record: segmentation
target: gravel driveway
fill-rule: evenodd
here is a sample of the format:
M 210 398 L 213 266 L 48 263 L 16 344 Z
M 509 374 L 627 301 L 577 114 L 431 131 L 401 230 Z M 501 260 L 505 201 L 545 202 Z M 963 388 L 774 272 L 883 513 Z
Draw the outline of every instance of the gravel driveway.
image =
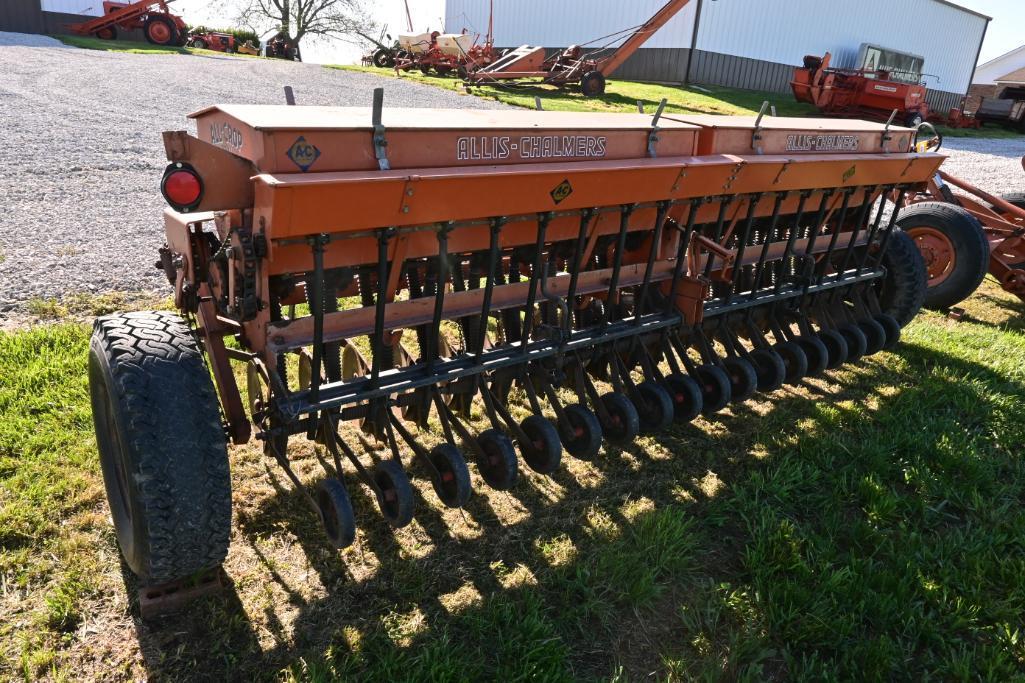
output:
M 386 86 L 386 106 L 501 108 L 498 103 L 368 74 L 331 70 L 318 66 L 231 57 L 121 54 L 67 48 L 49 38 L 0 33 L 0 159 L 0 319 L 33 297 L 57 298 L 70 293 L 118 291 L 167 293 L 166 280 L 151 267 L 163 238 L 160 217 L 164 205 L 156 184 L 166 163 L 159 132 L 187 127 L 185 114 L 213 103 L 281 103 L 283 84 L 293 85 L 301 104 L 366 105 L 375 86 Z M 1025 140 L 983 140 L 951 139 L 946 146 L 951 157 L 944 168 L 996 193 L 1025 190 L 1025 176 L 1018 160 L 1025 154 Z
M 214 103 L 283 103 L 282 85 L 293 85 L 299 104 L 370 105 L 372 88 L 384 85 L 386 106 L 501 108 L 496 102 L 361 73 L 326 69 L 317 65 L 231 57 L 111 53 L 70 48 L 46 37 L 0 33 L 0 248 L 0 317 L 35 297 L 50 298 L 78 292 L 133 291 L 168 291 L 166 280 L 152 266 L 163 239 L 161 213 L 165 205 L 156 188 L 166 161 L 159 133 L 164 130 L 194 128 L 184 115 Z

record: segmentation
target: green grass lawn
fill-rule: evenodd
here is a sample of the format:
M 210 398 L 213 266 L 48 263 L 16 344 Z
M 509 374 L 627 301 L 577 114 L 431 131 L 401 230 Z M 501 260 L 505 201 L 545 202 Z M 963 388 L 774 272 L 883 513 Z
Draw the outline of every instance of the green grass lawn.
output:
M 458 78 L 423 74 L 415 70 L 398 74 L 393 70 L 361 66 L 331 65 L 327 68 L 359 71 L 390 77 L 400 78 L 499 101 L 510 105 L 528 108 L 536 108 L 536 98 L 540 98 L 545 110 L 564 111 L 636 112 L 640 102 L 646 112 L 653 113 L 663 98 L 667 100 L 666 112 L 741 115 L 756 115 L 766 100 L 775 107 L 778 116 L 817 116 L 817 111 L 810 105 L 798 102 L 788 93 L 760 92 L 712 86 L 678 86 L 609 79 L 605 96 L 598 98 L 585 98 L 576 87 L 559 88 L 545 85 L 473 86 L 467 89 Z M 988 124 L 981 129 L 954 129 L 944 126 L 936 127 L 946 137 L 1020 138 L 1020 133 Z
M 417 519 L 395 533 L 378 516 L 364 487 L 352 484 L 361 531 L 357 545 L 339 554 L 328 547 L 312 514 L 255 446 L 232 449 L 236 523 L 226 570 L 234 585 L 223 596 L 193 605 L 182 614 L 145 623 L 138 620 L 133 581 L 121 568 L 97 465 L 85 374 L 89 328 L 64 321 L 0 335 L 0 613 L 0 678 L 108 679 L 476 680 L 1010 680 L 1025 677 L 1025 459 L 1025 307 L 990 282 L 965 304 L 969 318 L 959 323 L 929 312 L 907 328 L 902 346 L 853 366 L 619 449 L 607 449 L 591 464 L 572 460 L 552 479 L 529 474 L 508 494 L 488 491 L 475 476 L 475 494 L 464 513 L 440 508 L 420 478 Z M 317 453 L 298 442 L 291 452 L 303 479 L 315 481 Z
M 209 55 L 225 56 L 226 53 L 212 50 L 202 49 L 185 46 L 161 46 L 148 43 L 125 40 L 104 40 L 93 37 L 70 35 L 53 35 L 52 37 L 67 45 L 84 49 L 137 54 L 178 54 Z M 247 55 L 239 53 L 233 53 L 229 56 L 250 57 L 255 57 L 258 55 Z

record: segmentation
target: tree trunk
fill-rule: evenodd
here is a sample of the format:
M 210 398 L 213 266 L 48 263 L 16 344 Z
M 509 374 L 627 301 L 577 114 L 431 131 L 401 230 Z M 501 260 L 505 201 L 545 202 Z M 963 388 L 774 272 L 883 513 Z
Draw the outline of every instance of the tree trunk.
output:
M 290 0 L 282 0 L 282 14 L 281 31 L 286 37 L 290 37 L 291 33 L 290 28 L 291 23 Z

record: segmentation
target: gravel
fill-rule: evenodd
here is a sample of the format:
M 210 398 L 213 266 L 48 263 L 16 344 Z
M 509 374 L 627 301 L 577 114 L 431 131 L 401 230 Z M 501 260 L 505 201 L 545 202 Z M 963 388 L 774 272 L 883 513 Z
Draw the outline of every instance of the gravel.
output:
M 943 170 L 953 176 L 963 179 L 992 194 L 999 195 L 1015 192 L 1025 192 L 1025 171 L 1022 166 L 1022 159 L 1025 154 L 1025 138 L 1003 139 L 946 138 L 941 153 L 950 155 L 943 165 Z
M 292 85 L 301 104 L 368 105 L 373 87 L 386 86 L 386 105 L 501 109 L 499 103 L 369 74 L 332 70 L 315 65 L 216 56 L 142 55 L 74 49 L 43 36 L 0 33 L 0 148 L 4 162 L 0 166 L 0 324 L 34 298 L 60 298 L 69 294 L 109 292 L 170 293 L 166 281 L 152 266 L 163 239 L 160 217 L 164 204 L 156 185 L 166 163 L 159 132 L 193 126 L 184 115 L 213 103 L 282 103 L 282 85 Z M 1025 190 L 1025 177 L 1019 161 L 1025 153 L 1025 139 L 947 139 L 945 169 L 996 194 Z
M 369 106 L 373 87 L 386 87 L 385 105 L 491 109 L 504 107 L 496 102 L 368 74 L 327 69 L 318 65 L 233 57 L 129 54 L 69 48 L 48 37 L 0 32 L 0 184 L 0 318 L 22 309 L 29 299 L 114 291 L 170 294 L 166 279 L 152 267 L 163 239 L 161 215 L 164 203 L 156 187 L 166 163 L 160 131 L 195 128 L 185 115 L 214 103 L 283 103 L 282 85 L 293 85 L 300 104 Z

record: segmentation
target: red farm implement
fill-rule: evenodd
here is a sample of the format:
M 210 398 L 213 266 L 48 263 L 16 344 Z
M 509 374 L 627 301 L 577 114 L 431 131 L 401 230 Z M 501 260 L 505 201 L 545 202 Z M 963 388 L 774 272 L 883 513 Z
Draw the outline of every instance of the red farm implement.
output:
M 925 303 L 930 308 L 943 309 L 952 307 L 972 294 L 988 272 L 993 275 L 1005 290 L 1025 300 L 1025 193 L 1016 193 L 998 197 L 938 169 L 925 187 L 916 192 L 907 194 L 897 224 L 913 239 L 923 256 L 927 268 L 928 287 Z M 923 149 L 938 150 L 942 140 L 937 136 Z
M 239 46 L 234 36 L 227 33 L 208 31 L 204 29 L 200 29 L 189 34 L 188 41 L 189 46 L 200 49 L 206 49 L 215 51 L 232 53 L 238 51 Z
M 134 312 L 98 318 L 90 346 L 89 377 L 98 448 L 118 541 L 127 564 L 150 593 L 220 565 L 232 535 L 232 486 L 226 441 L 258 440 L 320 522 L 330 544 L 341 549 L 357 542 L 357 510 L 364 524 L 400 528 L 411 524 L 417 509 L 464 508 L 477 487 L 514 492 L 525 468 L 558 478 L 563 456 L 593 461 L 602 449 L 681 424 L 895 346 L 926 292 L 923 260 L 884 200 L 922 191 L 944 158 L 914 148 L 912 130 L 868 122 L 813 119 L 385 108 L 379 89 L 370 108 L 245 105 L 214 105 L 194 114 L 197 136 L 170 130 L 163 135 L 169 163 L 160 181 L 167 241 L 159 256 L 180 313 Z M 288 445 L 299 440 L 324 446 L 323 472 L 298 468 Z M 642 476 L 624 485 L 644 492 Z M 369 518 L 374 500 L 383 520 Z
M 132 3 L 125 3 L 105 0 L 103 4 L 104 15 L 81 23 L 69 25 L 69 30 L 79 35 L 90 35 L 103 39 L 112 40 L 117 38 L 118 30 L 128 31 L 141 29 L 147 41 L 157 45 L 185 45 L 188 38 L 187 26 L 182 18 L 170 12 L 167 6 L 174 0 L 142 0 Z
M 845 69 L 831 66 L 832 55 L 827 52 L 824 57 L 808 56 L 804 57 L 804 65 L 795 69 L 791 87 L 797 101 L 810 103 L 825 115 L 852 118 L 863 118 L 886 121 L 896 109 L 899 124 L 914 127 L 929 118 L 929 106 L 926 101 L 926 87 L 920 83 L 903 80 L 894 72 L 884 69 Z
M 655 33 L 683 8 L 690 0 L 670 0 L 658 12 L 637 28 L 618 32 L 605 38 L 615 39 L 629 31 L 629 35 L 622 45 L 604 57 L 605 47 L 586 52 L 582 46 L 573 45 L 548 58 L 544 47 L 524 45 L 511 51 L 487 65 L 474 69 L 469 69 L 464 79 L 473 84 L 491 84 L 503 82 L 540 79 L 541 83 L 562 86 L 578 83 L 583 94 L 588 97 L 601 96 L 605 90 L 606 79 Z

